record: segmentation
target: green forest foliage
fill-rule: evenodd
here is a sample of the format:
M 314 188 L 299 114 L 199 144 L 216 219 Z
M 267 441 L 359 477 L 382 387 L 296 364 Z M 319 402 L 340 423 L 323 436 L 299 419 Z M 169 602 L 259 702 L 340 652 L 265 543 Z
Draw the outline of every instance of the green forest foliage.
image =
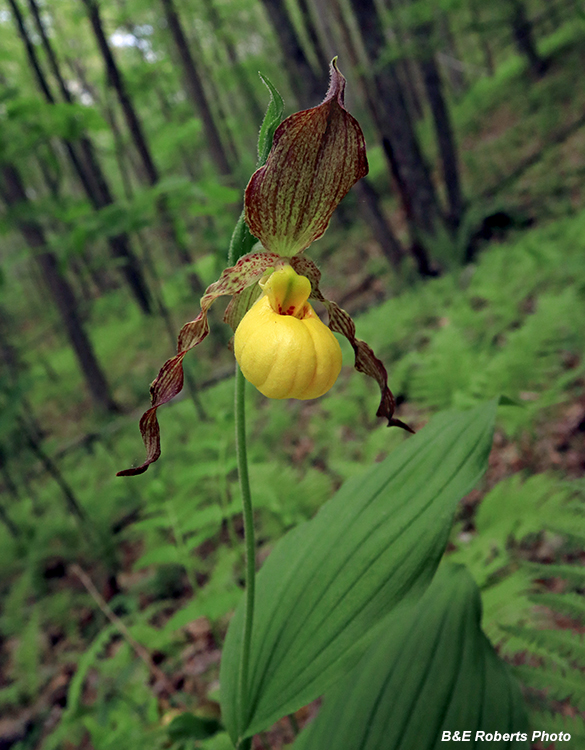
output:
M 83 5 L 61 0 L 40 7 L 75 101 L 48 103 L 39 92 L 9 5 L 0 7 L 0 160 L 19 169 L 28 200 L 12 206 L 0 193 L 0 713 L 0 729 L 16 748 L 200 748 L 220 750 L 233 746 L 218 723 L 218 660 L 230 616 L 240 599 L 244 571 L 241 510 L 233 439 L 233 363 L 227 326 L 213 313 L 211 339 L 184 362 L 191 387 L 160 414 L 165 456 L 142 477 L 119 479 L 115 472 L 142 459 L 136 420 L 147 404 L 149 381 L 173 350 L 179 327 L 198 313 L 198 297 L 223 269 L 244 186 L 257 162 L 254 100 L 263 112 L 270 96 L 256 73 L 259 68 L 285 96 L 287 114 L 306 105 L 295 90 L 292 68 L 262 3 L 246 0 L 176 6 L 199 66 L 232 173 L 221 176 L 209 148 L 201 114 L 194 111 L 161 4 L 101 3 L 104 24 L 161 176 L 149 184 L 93 39 Z M 481 486 L 461 503 L 445 560 L 466 565 L 481 592 L 483 630 L 520 679 L 535 728 L 571 732 L 574 748 L 585 742 L 584 580 L 583 387 L 585 376 L 585 263 L 583 13 L 578 2 L 525 3 L 548 72 L 538 80 L 512 42 L 508 0 L 479 6 L 472 0 L 439 4 L 466 81 L 445 87 L 459 154 L 466 207 L 457 228 L 425 239 L 434 275 L 421 278 L 409 249 L 413 236 L 388 170 L 375 117 L 368 108 L 363 62 L 338 48 L 352 112 L 364 123 L 372 184 L 405 254 L 399 269 L 390 265 L 352 194 L 315 250 L 316 261 L 328 268 L 328 295 L 356 311 L 357 332 L 386 364 L 402 418 L 419 429 L 437 411 L 466 409 L 501 395 L 492 465 Z M 310 519 L 343 483 L 390 454 L 408 438 L 375 420 L 376 385 L 354 374 L 350 346 L 343 342 L 344 368 L 336 386 L 318 402 L 268 401 L 249 388 L 249 451 L 260 562 L 285 532 Z M 44 248 L 28 246 L 19 229 L 24 221 L 41 227 L 46 245 L 77 294 L 78 313 L 122 413 L 110 415 L 96 408 L 36 259 Z M 385 4 L 384 24 L 401 41 L 389 46 L 383 64 L 405 59 L 416 63 L 416 25 L 429 20 L 429 2 Z M 96 210 L 67 160 L 67 142 L 78 152 L 83 136 L 91 137 L 114 198 Z M 153 315 L 143 315 L 125 284 L 107 242 L 127 233 L 153 296 Z M 428 104 L 415 128 L 436 182 L 440 183 L 441 161 Z M 300 2 L 286 4 L 314 72 L 321 62 Z M 340 43 L 344 18 L 360 55 L 359 30 L 350 3 L 331 3 L 333 40 Z M 294 739 L 288 724 L 263 735 L 264 747 L 280 747 Z M 49 62 L 30 14 L 24 19 L 45 71 Z M 500 212 L 511 221 L 482 235 L 483 220 Z M 434 49 L 454 60 L 443 35 Z M 324 40 L 327 16 L 312 18 Z M 156 671 L 157 665 L 172 683 L 172 695 Z M 238 56 L 237 66 L 229 55 L 230 38 Z M 138 657 L 136 644 L 147 652 L 149 663 Z

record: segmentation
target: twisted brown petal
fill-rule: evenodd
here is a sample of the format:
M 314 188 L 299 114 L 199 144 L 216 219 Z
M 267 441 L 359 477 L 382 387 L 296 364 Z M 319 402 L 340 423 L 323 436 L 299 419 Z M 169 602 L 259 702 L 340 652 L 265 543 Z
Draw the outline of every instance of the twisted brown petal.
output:
M 325 299 L 319 289 L 320 272 L 314 262 L 303 256 L 296 256 L 290 259 L 291 266 L 301 275 L 305 276 L 310 280 L 312 289 L 310 297 L 323 303 L 328 312 L 330 329 L 345 336 L 353 348 L 355 355 L 355 369 L 375 379 L 381 390 L 381 400 L 376 415 L 388 419 L 388 426 L 398 426 L 414 434 L 414 430 L 400 420 L 393 418 L 395 407 L 395 399 L 387 383 L 388 375 L 384 365 L 375 355 L 370 346 L 365 342 L 356 338 L 355 324 L 349 314 L 332 301 Z
M 282 122 L 275 132 L 272 148 L 265 165 L 253 174 L 245 192 L 245 219 L 253 235 L 258 238 L 266 249 L 288 257 L 302 251 L 323 234 L 336 207 L 352 186 L 368 172 L 364 138 L 359 124 L 346 110 L 344 104 L 345 81 L 334 60 L 331 64 L 331 79 L 329 89 L 323 102 L 316 107 L 293 114 Z
M 139 424 L 147 455 L 144 463 L 139 466 L 118 472 L 117 476 L 132 476 L 144 473 L 150 464 L 160 458 L 160 432 L 156 414 L 157 408 L 168 402 L 183 389 L 183 374 L 182 361 L 187 352 L 203 341 L 209 332 L 207 313 L 211 304 L 221 295 L 240 295 L 247 288 L 259 280 L 266 271 L 280 261 L 279 256 L 273 253 L 251 253 L 241 258 L 235 266 L 225 269 L 219 279 L 208 287 L 201 301 L 201 311 L 196 319 L 185 324 L 179 333 L 178 342 L 178 354 L 165 362 L 156 378 L 150 386 L 151 406 L 143 415 Z

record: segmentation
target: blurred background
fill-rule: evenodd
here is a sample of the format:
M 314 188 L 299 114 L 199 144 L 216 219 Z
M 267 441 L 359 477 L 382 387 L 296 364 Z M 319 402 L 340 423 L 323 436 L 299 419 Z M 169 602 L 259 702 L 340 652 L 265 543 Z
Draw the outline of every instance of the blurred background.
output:
M 186 390 L 160 413 L 164 457 L 141 477 L 118 479 L 114 473 L 144 460 L 137 419 L 148 406 L 148 385 L 174 349 L 181 324 L 197 316 L 201 292 L 221 273 L 247 181 L 256 166 L 256 137 L 270 96 L 257 71 L 268 77 L 285 98 L 286 114 L 318 104 L 327 91 L 329 62 L 335 54 L 347 79 L 346 104 L 366 132 L 370 172 L 339 205 L 326 235 L 308 251 L 323 273 L 322 291 L 356 316 L 357 332 L 386 364 L 401 418 L 419 429 L 436 410 L 465 407 L 504 394 L 488 476 L 461 504 L 448 554 L 469 566 L 484 594 L 484 628 L 503 656 L 516 666 L 532 711 L 547 732 L 563 725 L 585 748 L 585 656 L 579 635 L 585 626 L 584 522 L 585 416 L 585 7 L 578 0 L 151 0 L 0 0 L 0 749 L 230 748 L 218 724 L 218 658 L 230 615 L 242 592 L 242 528 L 233 439 L 233 357 L 220 301 L 211 315 L 212 335 L 185 360 Z M 350 348 L 343 341 L 344 369 L 333 391 L 315 402 L 270 402 L 248 388 L 251 473 L 261 562 L 284 531 L 310 517 L 344 480 L 386 456 L 407 437 L 376 420 L 377 386 L 353 370 Z M 255 740 L 257 748 L 283 748 L 317 707 L 309 707 Z M 206 721 L 172 719 L 185 711 Z

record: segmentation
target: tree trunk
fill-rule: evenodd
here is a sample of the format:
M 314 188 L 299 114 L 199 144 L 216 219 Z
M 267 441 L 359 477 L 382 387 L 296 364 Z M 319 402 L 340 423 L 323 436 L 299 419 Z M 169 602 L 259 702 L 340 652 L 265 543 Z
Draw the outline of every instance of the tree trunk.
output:
M 460 175 L 457 150 L 449 111 L 443 95 L 441 78 L 434 53 L 429 43 L 432 32 L 431 24 L 422 24 L 415 29 L 415 37 L 419 42 L 419 47 L 421 55 L 420 66 L 427 96 L 432 112 L 443 170 L 444 181 L 448 200 L 448 219 L 450 224 L 454 229 L 460 225 L 463 209 L 463 202 L 460 184 Z
M 547 67 L 546 61 L 539 55 L 534 38 L 533 29 L 533 25 L 528 17 L 523 0 L 510 0 L 512 7 L 511 23 L 513 36 L 519 53 L 527 58 L 531 72 L 537 78 L 542 77 L 546 71 Z
M 261 0 L 280 44 L 293 91 L 301 107 L 308 108 L 317 105 L 324 97 L 328 84 L 328 70 L 323 71 L 322 75 L 316 75 L 304 51 L 283 0 Z
M 406 255 L 405 251 L 393 230 L 381 207 L 380 197 L 368 178 L 364 177 L 353 187 L 358 199 L 358 206 L 363 222 L 370 228 L 375 239 L 380 246 L 383 254 L 390 264 L 396 271 L 400 270 L 402 260 Z M 341 36 L 341 42 L 351 68 L 357 72 L 357 79 L 367 99 L 367 82 L 361 72 L 363 68 L 353 41 L 350 29 L 344 16 L 338 0 L 334 0 L 331 5 L 331 12 Z
M 133 253 L 127 233 L 121 233 L 108 239 L 113 256 L 121 261 L 121 270 L 131 291 L 143 312 L 147 314 L 152 314 L 152 303 L 151 296 L 148 286 L 137 257 Z M 84 159 L 86 169 L 94 185 L 93 202 L 94 208 L 98 210 L 114 203 L 111 191 L 106 177 L 100 165 L 92 141 L 84 134 L 80 139 L 81 152 Z M 40 37 L 53 73 L 57 81 L 64 100 L 68 103 L 74 102 L 61 74 L 60 68 L 54 51 L 50 43 L 35 0 L 28 0 Z
M 248 77 L 242 68 L 233 39 L 229 31 L 223 22 L 214 4 L 213 0 L 203 0 L 203 4 L 210 23 L 214 31 L 216 38 L 222 42 L 225 48 L 232 67 L 234 76 L 237 82 L 238 87 L 245 99 L 250 114 L 257 126 L 262 122 L 266 108 L 261 105 L 254 89 Z
M 373 0 L 350 0 L 373 71 L 372 86 L 368 86 L 370 103 L 393 177 L 396 182 L 414 238 L 422 245 L 426 236 L 434 236 L 443 223 L 437 196 L 421 151 L 394 65 L 390 62 L 378 69 L 378 60 L 386 45 L 382 30 L 382 25 Z
M 452 31 L 450 21 L 447 12 L 441 12 L 439 17 L 438 28 L 442 43 L 447 52 L 444 56 L 445 60 L 446 74 L 455 96 L 459 96 L 467 90 L 468 86 L 464 72 L 465 68 L 461 60 L 456 41 Z
M 134 144 L 138 152 L 149 183 L 154 187 L 159 181 L 159 174 L 153 159 L 139 119 L 126 88 L 125 82 L 113 56 L 105 35 L 101 21 L 98 5 L 95 0 L 82 0 L 87 10 L 90 22 L 105 65 L 108 82 L 112 85 L 116 92 L 120 105 Z M 163 195 L 158 202 L 158 208 L 168 239 L 175 247 L 179 260 L 183 264 L 191 264 L 190 254 L 179 236 L 166 200 Z M 189 278 L 193 291 L 197 294 L 201 294 L 204 290 L 203 284 L 195 272 L 190 272 Z
M 20 533 L 19 529 L 10 518 L 6 510 L 3 505 L 0 505 L 0 521 L 4 524 L 11 536 L 15 539 L 19 537 Z
M 229 176 L 232 172 L 228 158 L 223 146 L 220 135 L 213 118 L 200 75 L 190 51 L 188 43 L 180 22 L 173 0 L 161 0 L 169 28 L 179 54 L 183 68 L 187 90 L 193 104 L 201 117 L 210 153 L 217 168 L 222 175 Z
M 218 88 L 211 72 L 204 61 L 205 55 L 198 38 L 198 33 L 193 33 L 188 41 L 188 48 L 199 74 L 208 105 L 212 121 L 215 125 L 224 148 L 230 167 L 238 162 L 238 152 L 231 132 L 228 123 L 229 118 L 226 112 L 222 98 L 223 93 Z
M 379 195 L 367 178 L 363 178 L 353 188 L 357 193 L 360 209 L 367 224 L 370 228 L 384 255 L 389 264 L 395 271 L 399 272 L 406 253 L 395 235 L 381 209 Z
M 70 285 L 60 272 L 56 256 L 48 251 L 42 228 L 35 221 L 22 219 L 18 223 L 19 229 L 33 253 L 35 260 L 39 266 L 44 280 L 58 309 L 69 340 L 74 350 L 92 398 L 97 407 L 116 414 L 120 410 L 111 395 L 108 383 L 94 352 L 93 347 L 85 331 L 78 312 L 78 305 Z M 28 199 L 18 172 L 14 166 L 6 163 L 2 167 L 3 186 L 2 191 L 5 202 L 10 207 L 28 203 Z
M 0 446 L 0 472 L 2 475 L 5 489 L 11 496 L 15 500 L 19 500 L 20 498 L 18 487 L 8 468 L 6 456 Z M 6 525 L 11 524 L 9 519 L 7 524 L 5 520 Z M 18 529 L 12 524 L 16 530 L 18 534 Z
M 304 27 L 315 55 L 319 69 L 325 71 L 329 69 L 330 60 L 322 45 L 316 25 L 307 0 L 297 0 L 298 7 L 300 11 Z
M 72 143 L 64 139 L 65 148 L 71 163 L 80 180 L 87 196 L 96 211 L 113 202 L 106 179 L 97 161 L 92 144 L 85 135 L 80 140 L 81 150 L 86 163 L 82 163 Z M 113 256 L 122 261 L 121 270 L 132 293 L 142 311 L 151 315 L 152 307 L 148 288 L 137 259 L 132 252 L 127 234 L 121 234 L 107 239 Z M 55 99 L 49 87 L 26 29 L 16 0 L 9 0 L 18 28 L 40 88 L 49 103 L 55 104 Z M 68 103 L 72 103 L 72 99 L 61 75 L 57 60 L 44 28 L 35 0 L 29 0 L 29 4 L 35 23 L 52 70 L 58 83 L 64 99 Z
M 469 0 L 469 5 L 471 17 L 471 25 L 476 31 L 484 60 L 484 64 L 488 75 L 491 77 L 495 74 L 495 65 L 493 53 L 489 43 L 482 29 L 482 23 L 479 4 L 480 0 Z
M 98 7 L 95 0 L 82 0 L 87 10 L 89 19 L 105 65 L 108 82 L 113 86 L 118 96 L 119 101 L 134 144 L 140 156 L 149 182 L 154 186 L 159 180 L 159 174 L 154 162 L 140 122 L 126 88 L 125 83 L 115 61 L 104 33 Z

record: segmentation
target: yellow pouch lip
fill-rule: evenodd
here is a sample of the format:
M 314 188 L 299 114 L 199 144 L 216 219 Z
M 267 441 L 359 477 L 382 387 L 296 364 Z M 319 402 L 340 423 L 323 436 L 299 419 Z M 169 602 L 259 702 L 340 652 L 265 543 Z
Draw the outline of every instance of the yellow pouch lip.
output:
M 341 348 L 333 333 L 322 323 L 309 303 L 305 302 L 302 309 L 303 318 L 274 312 L 269 296 L 265 295 L 255 303 L 242 320 L 236 331 L 234 342 L 234 353 L 245 377 L 267 397 L 276 399 L 295 398 L 304 400 L 316 398 L 324 394 L 333 386 L 341 370 L 342 360 Z

